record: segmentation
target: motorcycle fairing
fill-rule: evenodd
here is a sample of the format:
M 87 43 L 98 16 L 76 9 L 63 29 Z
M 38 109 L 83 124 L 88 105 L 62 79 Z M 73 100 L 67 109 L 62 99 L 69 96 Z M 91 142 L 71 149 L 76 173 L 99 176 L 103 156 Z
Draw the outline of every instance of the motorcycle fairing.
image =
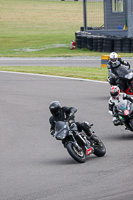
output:
M 133 74 L 131 69 L 128 69 L 123 66 L 120 66 L 117 70 L 117 74 L 119 78 L 127 79 L 131 79 L 132 78 L 132 74 Z
M 132 112 L 132 108 L 133 108 L 131 103 L 127 100 L 122 100 L 118 105 L 117 107 L 118 113 L 119 118 L 122 119 L 124 116 L 124 118 L 129 116 Z
M 69 127 L 66 122 L 61 121 L 57 121 L 59 122 L 56 122 L 56 129 L 55 136 L 57 140 L 62 140 L 68 135 L 69 131 Z

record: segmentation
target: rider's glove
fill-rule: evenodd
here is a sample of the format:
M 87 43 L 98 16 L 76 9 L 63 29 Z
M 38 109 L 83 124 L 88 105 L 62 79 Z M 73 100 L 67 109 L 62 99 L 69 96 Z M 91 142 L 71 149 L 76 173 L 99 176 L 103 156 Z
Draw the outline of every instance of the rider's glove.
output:
M 131 102 L 133 102 L 133 97 L 131 97 Z
M 110 77 L 107 77 L 107 81 L 109 82 L 110 81 Z
M 50 133 L 52 135 L 56 132 L 53 130 L 51 130 Z
M 69 120 L 74 119 L 74 113 L 70 113 L 68 119 Z
M 122 125 L 121 121 L 117 118 L 115 116 L 113 119 L 113 122 L 115 126 Z
M 109 114 L 113 116 L 113 112 L 110 110 L 109 109 Z

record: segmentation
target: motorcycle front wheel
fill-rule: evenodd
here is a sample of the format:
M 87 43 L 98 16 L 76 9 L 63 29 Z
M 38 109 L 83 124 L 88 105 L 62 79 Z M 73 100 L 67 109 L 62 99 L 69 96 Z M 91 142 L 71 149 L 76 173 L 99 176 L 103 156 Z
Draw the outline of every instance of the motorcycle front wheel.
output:
M 129 123 L 130 127 L 130 130 L 133 131 L 133 119 L 131 119 Z
M 66 147 L 68 152 L 74 160 L 75 160 L 80 163 L 84 163 L 86 160 L 86 155 L 83 150 L 79 151 L 73 144 L 74 143 L 71 142 L 67 143 Z

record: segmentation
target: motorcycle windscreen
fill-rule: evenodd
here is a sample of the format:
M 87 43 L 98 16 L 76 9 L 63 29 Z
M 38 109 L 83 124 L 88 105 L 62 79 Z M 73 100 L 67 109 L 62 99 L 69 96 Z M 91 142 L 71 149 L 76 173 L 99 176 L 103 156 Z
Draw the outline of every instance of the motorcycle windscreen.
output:
M 122 100 L 118 105 L 117 107 L 118 111 L 118 115 L 125 117 L 129 115 L 130 113 L 130 111 L 132 107 L 131 103 L 127 100 Z
M 128 69 L 123 66 L 122 66 L 117 69 L 117 73 L 120 78 L 125 78 L 125 74 L 126 75 L 132 71 Z
M 122 110 L 126 109 L 128 101 L 127 100 L 123 100 L 118 104 L 117 108 L 118 110 Z
M 67 124 L 65 122 L 59 121 L 60 122 L 56 122 L 56 131 L 57 131 L 55 136 L 57 140 L 62 140 L 67 136 L 69 132 L 69 128 Z
M 65 124 L 66 126 L 66 122 L 62 121 L 58 121 L 56 122 L 55 123 L 56 131 L 58 131 L 64 127 Z

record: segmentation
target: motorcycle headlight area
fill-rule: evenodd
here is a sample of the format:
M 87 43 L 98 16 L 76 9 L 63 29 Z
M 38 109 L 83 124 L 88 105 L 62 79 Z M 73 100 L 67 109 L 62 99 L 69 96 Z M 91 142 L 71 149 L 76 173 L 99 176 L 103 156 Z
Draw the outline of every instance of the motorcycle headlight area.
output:
M 67 130 L 64 130 L 61 136 L 63 140 L 65 138 L 67 134 Z
M 125 75 L 125 78 L 130 79 L 132 79 L 133 77 L 133 73 L 131 71 L 129 74 Z
M 60 131 L 56 134 L 56 139 L 59 140 L 63 140 L 66 136 L 68 132 L 68 131 L 69 130 L 65 129 Z

